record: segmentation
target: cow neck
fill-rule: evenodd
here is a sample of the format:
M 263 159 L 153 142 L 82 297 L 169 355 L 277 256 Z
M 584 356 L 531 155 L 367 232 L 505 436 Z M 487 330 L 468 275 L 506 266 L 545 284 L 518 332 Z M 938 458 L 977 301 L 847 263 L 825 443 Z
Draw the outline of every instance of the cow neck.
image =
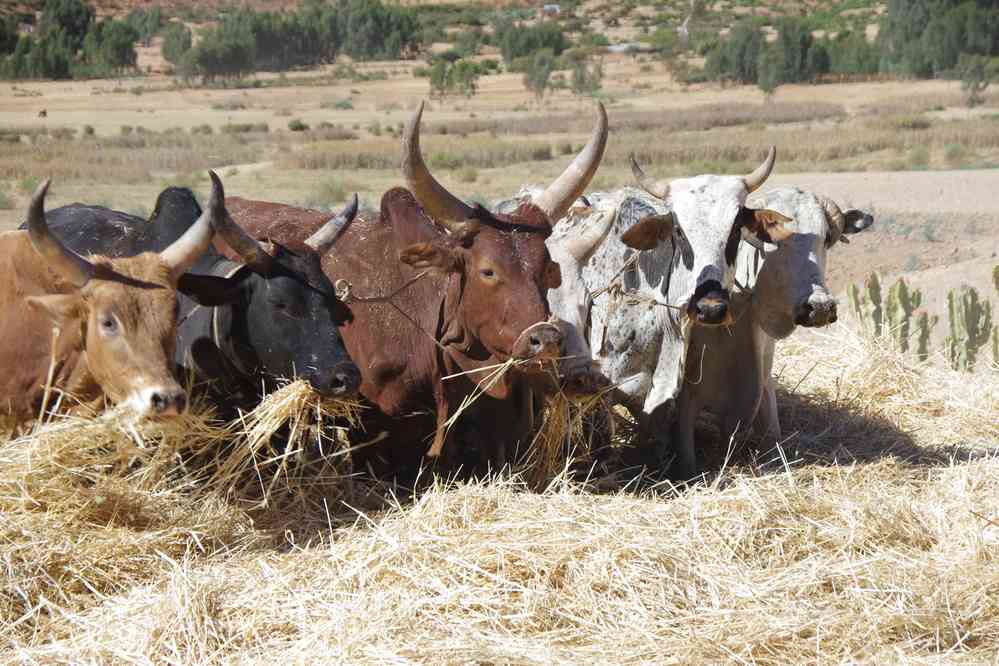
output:
M 472 383 L 479 383 L 489 375 L 489 371 L 483 369 L 503 362 L 486 348 L 465 326 L 460 314 L 465 284 L 464 274 L 452 272 L 449 276 L 439 310 L 438 320 L 435 336 L 443 352 L 442 357 L 446 376 L 461 373 L 473 373 L 467 376 Z M 490 397 L 501 400 L 509 397 L 510 387 L 510 377 L 508 372 L 484 392 Z

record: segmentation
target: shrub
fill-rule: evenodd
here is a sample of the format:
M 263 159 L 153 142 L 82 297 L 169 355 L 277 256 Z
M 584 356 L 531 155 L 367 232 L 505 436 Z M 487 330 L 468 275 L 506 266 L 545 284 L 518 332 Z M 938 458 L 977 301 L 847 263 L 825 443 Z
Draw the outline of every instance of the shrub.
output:
M 91 137 L 95 135 L 95 130 L 93 126 L 88 124 L 83 126 L 83 136 L 87 137 Z
M 293 132 L 298 132 L 307 131 L 310 127 L 300 119 L 295 118 L 288 122 L 288 129 Z
M 129 125 L 122 125 L 120 128 L 120 132 L 121 136 L 128 136 L 132 134 L 134 128 Z

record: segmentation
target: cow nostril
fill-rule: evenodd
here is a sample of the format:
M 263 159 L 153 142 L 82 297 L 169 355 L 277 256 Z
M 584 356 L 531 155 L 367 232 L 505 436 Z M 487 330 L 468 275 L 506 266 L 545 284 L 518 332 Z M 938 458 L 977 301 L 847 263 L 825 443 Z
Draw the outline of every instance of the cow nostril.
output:
M 536 335 L 531 335 L 529 340 L 531 347 L 536 349 L 542 347 L 543 343 L 541 339 Z
M 181 392 L 176 396 L 174 401 L 178 412 L 179 413 L 183 412 L 187 406 L 187 397 L 185 393 Z
M 154 391 L 150 396 L 150 401 L 152 409 L 157 413 L 161 413 L 166 410 L 170 402 L 171 402 L 168 396 L 159 391 Z

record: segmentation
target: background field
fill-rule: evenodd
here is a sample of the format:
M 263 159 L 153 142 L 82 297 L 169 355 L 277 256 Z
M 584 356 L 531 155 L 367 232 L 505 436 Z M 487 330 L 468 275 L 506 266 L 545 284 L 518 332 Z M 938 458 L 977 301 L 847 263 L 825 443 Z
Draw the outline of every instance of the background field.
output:
M 779 408 L 786 438 L 781 447 L 741 450 L 694 489 L 629 481 L 596 468 L 587 481 L 559 478 L 543 493 L 506 479 L 452 485 L 440 480 L 415 495 L 332 475 L 290 480 L 294 489 L 264 507 L 232 489 L 202 482 L 174 463 L 204 432 L 171 438 L 106 422 L 67 423 L 37 437 L 0 442 L 0 663 L 559 663 L 994 663 L 999 657 L 999 379 L 986 349 L 976 375 L 951 372 L 941 358 L 919 365 L 844 321 L 821 331 L 800 331 L 778 347 Z M 756 86 L 678 83 L 652 56 L 605 54 L 602 91 L 612 127 L 607 153 L 591 191 L 630 185 L 629 153 L 657 176 L 747 172 L 776 144 L 779 160 L 768 185 L 793 184 L 874 212 L 875 228 L 832 250 L 827 275 L 836 294 L 878 270 L 886 287 L 900 275 L 924 292 L 924 308 L 941 316 L 934 347 L 946 333 L 946 292 L 966 282 L 999 307 L 990 275 L 999 258 L 999 93 L 968 110 L 957 80 L 895 80 L 781 86 L 769 101 Z M 430 89 L 411 72 L 421 61 L 362 62 L 250 77 L 235 88 L 186 87 L 166 75 L 158 38 L 138 52 L 143 77 L 78 81 L 0 82 L 0 231 L 16 227 L 39 180 L 53 177 L 49 207 L 80 201 L 147 215 L 164 186 L 181 184 L 207 195 L 206 169 L 218 169 L 228 194 L 332 210 L 356 191 L 371 208 L 388 187 L 399 184 L 399 129 Z M 516 72 L 481 77 L 475 97 L 431 101 L 424 116 L 423 149 L 434 172 L 452 191 L 487 203 L 557 176 L 589 135 L 593 102 L 559 90 L 539 105 Z M 867 2 L 721 2 L 712 3 L 702 28 L 725 32 L 736 18 L 754 15 L 764 21 L 808 12 L 824 31 L 861 30 L 872 36 L 885 5 Z M 642 20 L 662 11 L 682 19 L 688 2 L 582 3 L 593 28 L 616 43 L 639 37 Z M 727 442 L 707 418 L 697 432 L 705 457 L 725 461 Z M 174 1 L 161 4 L 199 26 L 222 4 Z M 135 3 L 100 0 L 99 14 L 123 14 Z M 251 2 L 256 9 L 289 8 L 291 0 Z M 524 2 L 489 2 L 498 6 L 534 7 Z M 292 119 L 310 129 L 290 132 Z

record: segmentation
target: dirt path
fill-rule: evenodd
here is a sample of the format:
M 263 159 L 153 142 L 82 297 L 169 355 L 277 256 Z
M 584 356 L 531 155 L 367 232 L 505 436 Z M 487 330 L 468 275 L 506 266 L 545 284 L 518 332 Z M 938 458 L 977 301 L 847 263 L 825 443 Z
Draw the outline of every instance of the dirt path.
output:
M 976 214 L 994 215 L 999 221 L 999 169 L 983 170 L 882 172 L 774 174 L 766 185 L 792 185 L 824 194 L 844 205 L 902 212 Z

